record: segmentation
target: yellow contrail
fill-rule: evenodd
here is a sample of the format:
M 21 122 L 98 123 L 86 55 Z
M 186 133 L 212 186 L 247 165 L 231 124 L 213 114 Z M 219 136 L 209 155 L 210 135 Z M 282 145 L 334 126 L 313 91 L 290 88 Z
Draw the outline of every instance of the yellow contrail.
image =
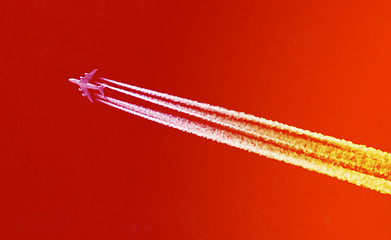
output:
M 355 144 L 349 141 L 344 140 L 335 138 L 330 136 L 326 136 L 319 133 L 309 131 L 294 127 L 274 121 L 254 116 L 253 115 L 226 109 L 218 106 L 214 106 L 206 103 L 201 103 L 196 101 L 167 94 L 131 85 L 105 78 L 99 78 L 105 81 L 115 84 L 119 86 L 144 93 L 153 96 L 158 97 L 190 106 L 199 108 L 203 110 L 224 115 L 235 118 L 240 120 L 244 120 L 248 121 L 253 124 L 256 124 L 264 126 L 273 127 L 280 130 L 285 130 L 295 134 L 304 135 L 307 137 L 310 137 L 317 141 L 323 141 L 339 147 L 348 149 L 350 148 L 363 150 L 371 153 L 380 154 L 382 158 L 384 154 L 391 160 L 391 155 L 376 149 L 362 145 Z M 360 147 L 366 147 L 363 149 Z
M 214 136 L 191 132 L 191 133 L 221 142 L 236 147 L 289 163 L 359 185 L 385 193 L 391 194 L 390 170 L 391 154 L 331 137 L 293 127 L 247 114 L 226 109 L 146 89 L 141 88 L 107 79 L 102 79 L 108 82 L 139 92 L 137 93 L 110 86 L 111 89 L 120 92 L 196 117 L 235 130 L 235 132 L 225 130 L 225 136 Z M 128 103 L 110 98 L 109 102 L 124 109 L 130 109 Z M 184 126 L 179 127 L 174 122 L 169 126 L 183 130 L 190 124 L 188 120 Z M 233 142 L 227 142 L 224 138 L 237 139 Z M 238 144 L 238 139 L 242 140 Z
M 291 148 L 305 153 L 314 155 L 318 158 L 320 158 L 338 165 L 349 165 L 350 168 L 354 168 L 358 171 L 367 172 L 374 172 L 373 166 L 369 164 L 365 165 L 364 164 L 358 165 L 358 161 L 364 162 L 364 160 L 373 164 L 376 163 L 373 159 L 373 157 L 364 155 L 356 151 L 345 149 L 347 148 L 341 149 L 337 147 L 331 147 L 324 143 L 310 139 L 304 135 L 292 136 L 292 133 L 286 132 L 270 127 L 265 126 L 261 127 L 247 122 L 240 121 L 237 119 L 233 120 L 230 118 L 206 111 L 201 111 L 198 109 L 184 106 L 174 102 L 170 102 L 133 92 L 110 86 L 107 87 L 110 89 L 165 107 L 193 116 L 237 130 L 247 134 L 273 142 L 287 148 Z M 385 174 L 381 172 L 375 173 L 380 176 L 385 176 Z M 348 161 L 345 159 L 351 159 Z

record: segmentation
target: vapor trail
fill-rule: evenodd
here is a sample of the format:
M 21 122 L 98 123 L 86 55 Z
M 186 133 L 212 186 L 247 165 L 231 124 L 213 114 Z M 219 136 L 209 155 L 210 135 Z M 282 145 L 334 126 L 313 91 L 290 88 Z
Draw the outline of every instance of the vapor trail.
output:
M 110 89 L 160 105 L 228 128 L 228 130 L 218 129 L 195 121 L 191 121 L 181 118 L 138 107 L 134 105 L 111 98 L 107 101 L 99 99 L 104 103 L 136 115 L 143 117 L 148 116 L 150 120 L 200 136 L 243 149 L 271 158 L 279 160 L 322 173 L 385 193 L 391 194 L 390 171 L 389 163 L 390 158 L 388 153 L 358 145 L 345 141 L 299 129 L 302 132 L 294 131 L 296 128 L 253 116 L 173 96 L 117 82 L 113 80 L 103 79 L 106 81 L 139 92 L 137 93 L 114 87 L 108 85 Z M 254 119 L 258 119 L 257 123 Z
M 316 141 L 320 141 L 337 147 L 352 151 L 357 150 L 367 152 L 373 155 L 379 155 L 380 158 L 386 158 L 391 165 L 391 155 L 376 149 L 363 145 L 355 144 L 349 141 L 328 136 L 318 133 L 286 125 L 278 122 L 265 119 L 241 112 L 230 110 L 224 108 L 179 97 L 139 87 L 105 78 L 99 78 L 105 81 L 125 88 L 168 100 L 189 106 L 199 108 L 206 111 L 227 116 L 228 117 L 246 121 L 250 124 L 261 127 L 265 126 L 273 128 L 277 130 L 288 131 L 296 135 L 302 135 L 308 138 L 310 138 Z
M 378 177 L 389 178 L 390 174 L 389 159 L 389 154 L 378 150 L 373 151 L 363 146 L 354 146 L 355 148 L 336 146 L 318 139 L 314 139 L 307 135 L 295 134 L 289 131 L 284 131 L 274 126 L 262 125 L 258 125 L 234 118 L 234 119 L 214 112 L 203 110 L 186 105 L 180 104 L 176 102 L 171 102 L 114 87 L 108 86 L 110 89 L 165 107 L 218 124 L 227 127 L 229 127 L 236 130 L 280 145 L 281 146 L 303 152 L 331 163 L 337 165 L 363 172 L 372 174 Z M 153 92 L 153 96 L 165 96 L 173 99 L 178 97 L 172 96 L 149 90 L 144 91 L 140 93 L 149 93 Z M 135 90 L 141 90 L 137 87 L 131 87 Z

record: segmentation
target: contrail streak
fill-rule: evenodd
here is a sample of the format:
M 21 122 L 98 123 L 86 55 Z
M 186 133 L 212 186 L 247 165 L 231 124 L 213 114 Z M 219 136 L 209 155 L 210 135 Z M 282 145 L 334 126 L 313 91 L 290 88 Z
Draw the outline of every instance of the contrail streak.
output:
M 312 154 L 324 159 L 335 164 L 351 168 L 366 173 L 371 173 L 377 176 L 389 179 L 390 173 L 390 154 L 373 149 L 360 145 L 356 145 L 346 141 L 328 137 L 334 140 L 334 142 L 326 141 L 303 134 L 296 134 L 291 131 L 285 131 L 273 125 L 256 125 L 236 119 L 229 118 L 209 111 L 201 111 L 193 106 L 198 107 L 203 104 L 193 101 L 133 86 L 106 79 L 112 83 L 120 84 L 131 89 L 156 96 L 162 97 L 184 103 L 191 103 L 193 108 L 170 102 L 165 101 L 110 86 L 109 87 L 114 90 L 172 109 L 216 123 L 236 129 L 248 134 L 278 143 L 286 147 L 290 147 L 304 152 L 308 154 Z M 342 146 L 338 144 L 338 141 L 343 141 L 349 143 L 352 147 L 346 145 Z M 226 110 L 235 113 L 235 111 L 230 110 Z
M 313 132 L 294 127 L 281 123 L 254 116 L 253 115 L 226 109 L 221 107 L 211 105 L 206 103 L 202 103 L 192 100 L 171 95 L 166 93 L 162 93 L 155 91 L 143 88 L 120 82 L 106 78 L 99 78 L 107 82 L 115 84 L 119 86 L 144 93 L 149 95 L 166 99 L 175 102 L 181 103 L 189 106 L 196 107 L 203 109 L 203 110 L 217 113 L 232 117 L 243 120 L 246 120 L 255 123 L 262 124 L 274 127 L 277 129 L 289 131 L 293 133 L 305 135 L 308 137 L 315 137 L 318 141 L 320 140 L 346 147 L 359 148 L 365 145 L 359 145 L 345 140 L 323 135 L 323 134 Z M 385 153 L 381 151 L 373 148 L 366 147 L 366 151 L 374 152 L 378 152 L 383 154 Z
M 207 125 L 147 109 L 111 98 L 107 101 L 99 98 L 99 101 L 122 110 L 148 119 L 168 126 L 252 152 L 321 173 L 325 174 L 385 193 L 391 194 L 390 161 L 390 154 L 361 145 L 357 145 L 347 141 L 292 127 L 283 124 L 246 114 L 162 93 L 102 78 L 105 81 L 132 90 L 128 91 L 117 87 L 107 86 L 112 90 L 190 115 L 227 128 L 227 130 L 218 129 Z M 236 130 L 233 132 L 229 129 Z M 204 129 L 204 132 L 199 129 Z
M 104 78 L 99 78 L 105 81 L 123 87 L 133 90 L 141 92 L 153 96 L 158 97 L 169 100 L 175 102 L 202 109 L 206 111 L 220 114 L 231 117 L 236 119 L 249 121 L 251 123 L 275 128 L 275 129 L 288 131 L 294 134 L 303 135 L 308 138 L 312 138 L 317 141 L 321 141 L 339 147 L 346 149 L 355 150 L 357 149 L 363 151 L 368 152 L 372 154 L 379 154 L 381 158 L 385 157 L 389 159 L 389 163 L 391 163 L 391 155 L 376 149 L 362 145 L 352 143 L 352 142 L 332 137 L 290 126 L 277 122 L 254 116 L 253 115 L 226 109 L 224 108 L 183 98 L 143 88 L 115 81 L 110 79 Z

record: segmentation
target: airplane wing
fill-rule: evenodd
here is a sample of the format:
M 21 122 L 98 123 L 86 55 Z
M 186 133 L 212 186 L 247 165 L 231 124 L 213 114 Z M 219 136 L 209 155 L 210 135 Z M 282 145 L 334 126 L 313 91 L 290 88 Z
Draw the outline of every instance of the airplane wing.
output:
M 93 101 L 87 88 L 82 88 L 83 91 L 86 97 L 92 102 L 93 102 Z
M 84 77 L 79 81 L 82 83 L 88 83 L 93 76 L 97 70 L 98 69 L 95 69 L 93 70 L 89 73 L 84 76 L 86 77 Z

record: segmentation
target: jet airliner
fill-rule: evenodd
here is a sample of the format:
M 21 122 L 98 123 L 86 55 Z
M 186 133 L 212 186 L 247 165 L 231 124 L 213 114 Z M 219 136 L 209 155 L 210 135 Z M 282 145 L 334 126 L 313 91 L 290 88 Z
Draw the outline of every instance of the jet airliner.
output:
M 78 89 L 80 92 L 83 91 L 82 95 L 87 97 L 92 103 L 93 101 L 89 92 L 88 89 L 97 90 L 106 98 L 103 92 L 103 89 L 107 86 L 104 84 L 96 85 L 89 82 L 97 70 L 96 68 L 89 73 L 85 73 L 85 77 L 81 76 L 80 79 L 70 78 L 69 77 L 69 81 L 78 85 L 79 87 L 79 89 Z

